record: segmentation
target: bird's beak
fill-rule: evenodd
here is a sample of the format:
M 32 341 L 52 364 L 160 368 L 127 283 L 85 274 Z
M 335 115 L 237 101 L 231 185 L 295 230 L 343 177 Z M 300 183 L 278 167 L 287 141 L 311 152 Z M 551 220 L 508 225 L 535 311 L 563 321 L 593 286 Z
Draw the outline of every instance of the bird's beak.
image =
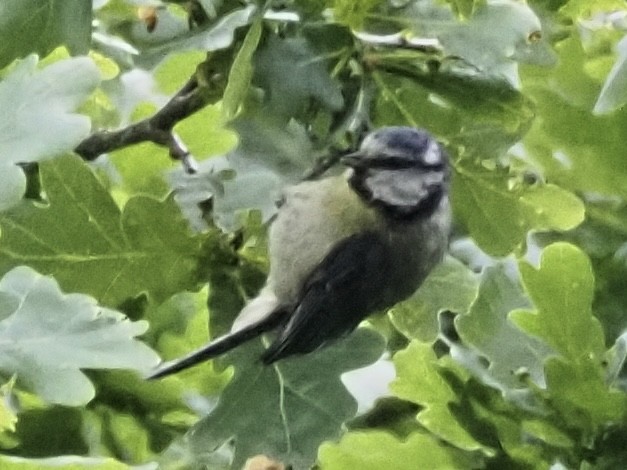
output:
M 340 162 L 344 165 L 355 168 L 356 167 L 363 166 L 364 162 L 364 157 L 358 152 L 354 152 L 345 155 L 340 158 Z

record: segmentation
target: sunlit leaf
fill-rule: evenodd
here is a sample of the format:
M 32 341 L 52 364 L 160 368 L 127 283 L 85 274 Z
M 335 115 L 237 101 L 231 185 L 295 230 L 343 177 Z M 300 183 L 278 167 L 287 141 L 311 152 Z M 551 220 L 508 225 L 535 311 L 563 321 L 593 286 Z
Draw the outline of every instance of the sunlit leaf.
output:
M 223 102 L 223 107 L 224 113 L 227 119 L 232 119 L 237 112 L 240 105 L 244 99 L 253 76 L 253 55 L 258 46 L 262 31 L 262 24 L 260 20 L 256 20 L 252 25 L 247 34 L 245 39 L 234 60 L 230 71 L 227 85 L 224 93 Z
M 443 470 L 455 468 L 470 468 L 475 461 L 472 457 L 444 444 L 428 434 L 414 433 L 405 440 L 400 440 L 386 432 L 380 431 L 371 432 L 349 433 L 337 444 L 325 443 L 319 450 L 319 461 L 322 470 L 349 470 L 353 469 L 376 470 L 387 468 L 393 468 L 397 470 L 435 469 Z
M 76 157 L 67 156 L 44 163 L 41 167 L 42 184 L 48 203 L 28 202 L 0 214 L 0 272 L 5 273 L 13 267 L 26 263 L 44 274 L 52 274 L 64 289 L 90 294 L 104 304 L 114 306 L 127 299 L 148 291 L 156 300 L 163 300 L 182 288 L 197 288 L 202 238 L 191 235 L 174 202 L 169 199 L 163 202 L 143 196 L 132 198 L 121 212 L 87 166 Z
M 627 396 L 611 389 L 607 385 L 602 365 L 605 350 L 603 334 L 599 321 L 593 316 L 590 308 L 593 294 L 593 277 L 589 260 L 582 252 L 572 245 L 565 243 L 554 243 L 543 251 L 540 267 L 536 269 L 525 263 L 520 264 L 522 279 L 537 310 L 533 311 L 519 310 L 511 313 L 512 320 L 523 330 L 546 341 L 560 356 L 547 358 L 545 370 L 548 391 L 555 399 L 554 406 L 572 423 L 584 429 L 594 430 L 608 421 L 621 419 L 627 411 Z
M 477 293 L 478 283 L 476 275 L 461 263 L 453 258 L 449 257 L 437 267 L 432 272 L 412 297 L 392 308 L 389 313 L 395 327 L 409 338 L 425 341 L 434 340 L 438 333 L 438 313 L 444 310 L 459 313 L 466 313 Z
M 8 456 L 0 456 L 0 463 L 6 470 L 39 470 L 51 468 L 61 468 L 69 470 L 132 470 L 133 467 L 129 465 L 111 458 L 86 457 L 76 456 L 64 456 L 36 459 L 38 458 L 27 458 Z M 146 470 L 156 470 L 157 466 L 156 464 L 145 466 Z
M 462 449 L 469 450 L 483 450 L 490 452 L 465 429 L 460 424 L 451 413 L 449 407 L 460 399 L 456 396 L 455 391 L 441 374 L 436 357 L 431 345 L 414 341 L 404 350 L 393 356 L 397 372 L 397 378 L 390 387 L 394 395 L 400 398 L 414 402 L 423 408 L 417 415 L 418 421 L 427 429 L 442 439 Z
M 480 165 L 464 160 L 455 166 L 456 174 L 452 196 L 456 211 L 467 227 L 477 243 L 486 252 L 499 256 L 505 255 L 523 244 L 529 230 L 568 230 L 574 228 L 584 220 L 584 204 L 574 195 L 559 187 L 549 184 L 529 186 L 516 182 L 516 176 L 494 166 Z
M 537 311 L 519 311 L 512 314 L 513 321 L 525 331 L 541 338 L 553 347 L 555 351 L 572 361 L 577 361 L 583 358 L 599 358 L 605 349 L 602 331 L 598 320 L 592 315 L 591 308 L 593 289 L 593 278 L 590 263 L 586 256 L 574 246 L 564 243 L 556 243 L 546 248 L 543 252 L 539 270 L 524 262 L 520 266 L 522 279 Z
M 537 106 L 537 118 L 534 125 L 523 141 L 531 159 L 540 167 L 545 177 L 553 183 L 571 191 L 589 191 L 608 196 L 615 195 L 625 198 L 627 194 L 627 167 L 624 163 L 624 147 L 622 142 L 627 119 L 627 107 L 608 114 L 596 115 L 591 112 L 599 95 L 602 86 L 583 69 L 590 58 L 586 55 L 580 37 L 574 36 L 559 43 L 556 48 L 560 58 L 558 67 L 551 69 L 530 69 L 525 72 L 525 84 L 523 88 L 529 96 L 533 97 Z

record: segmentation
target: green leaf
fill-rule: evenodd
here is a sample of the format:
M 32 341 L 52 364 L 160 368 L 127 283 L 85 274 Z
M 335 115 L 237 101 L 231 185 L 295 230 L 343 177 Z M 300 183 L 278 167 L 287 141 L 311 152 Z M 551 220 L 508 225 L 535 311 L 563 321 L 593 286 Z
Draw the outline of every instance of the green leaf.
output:
M 11 404 L 11 396 L 13 388 L 15 384 L 15 377 L 14 377 L 0 387 L 0 436 L 7 432 L 14 432 L 17 421 L 16 407 Z M 0 438 L 0 442 L 4 441 L 4 436 Z M 3 309 L 0 306 L 0 311 Z
M 519 200 L 522 215 L 532 230 L 557 230 L 564 231 L 573 229 L 583 222 L 585 214 L 585 209 L 582 201 L 572 193 L 558 186 L 550 184 L 531 186 L 523 192 Z
M 92 17 L 91 4 L 82 0 L 3 0 L 0 10 L 0 69 L 16 58 L 25 56 L 34 52 L 42 56 L 47 54 L 59 45 L 65 45 L 74 54 L 85 54 L 89 49 L 91 34 L 91 23 Z
M 612 69 L 606 79 L 597 101 L 594 106 L 593 112 L 597 114 L 605 114 L 614 111 L 627 103 L 627 36 L 620 41 L 616 47 L 618 56 Z
M 613 423 L 618 424 L 623 423 L 627 414 L 627 396 L 622 392 L 610 388 L 607 384 L 604 372 L 597 362 L 592 360 L 582 361 L 578 363 L 570 362 L 560 357 L 552 357 L 547 360 L 545 370 L 548 392 L 554 408 L 558 410 L 568 425 L 578 428 L 589 435 L 597 434 L 601 428 Z
M 520 286 L 509 277 L 503 264 L 486 268 L 482 274 L 478 295 L 467 314 L 456 316 L 455 326 L 464 344 L 475 349 L 490 362 L 488 373 L 501 387 L 519 389 L 526 385 L 516 373 L 523 372 L 538 384 L 544 384 L 543 360 L 551 351 L 544 343 L 525 334 L 509 322 L 508 315 L 513 310 L 529 307 L 529 303 Z
M 90 132 L 90 121 L 87 117 L 73 113 L 75 109 L 83 102 L 99 83 L 100 79 L 98 69 L 92 61 L 85 57 L 63 60 L 54 63 L 41 70 L 36 70 L 37 62 L 36 56 L 31 56 L 16 65 L 0 84 L 0 108 L 4 110 L 0 117 L 0 129 L 2 136 L 0 143 L 0 211 L 16 204 L 23 195 L 25 188 L 25 178 L 22 171 L 14 164 L 39 161 L 70 151 Z
M 156 68 L 154 72 L 154 78 L 158 85 L 160 90 L 169 95 L 178 91 L 194 74 L 199 64 L 206 59 L 207 55 L 206 51 L 196 50 L 187 51 L 169 54 Z
M 372 31 L 380 30 L 397 31 L 409 38 L 437 38 L 441 44 L 445 55 L 453 60 L 460 60 L 474 69 L 473 75 L 480 74 L 505 81 L 516 88 L 519 84 L 516 61 L 521 61 L 544 64 L 551 63 L 552 56 L 545 44 L 535 39 L 541 31 L 541 23 L 535 13 L 527 4 L 516 1 L 487 1 L 477 2 L 472 8 L 472 14 L 464 21 L 459 21 L 448 6 L 443 6 L 439 1 L 420 1 L 388 6 L 378 15 L 371 15 Z M 403 54 L 402 48 L 397 48 L 398 53 Z
M 493 255 L 502 256 L 511 252 L 523 244 L 529 230 L 568 230 L 574 228 L 584 220 L 584 204 L 572 193 L 550 184 L 539 184 L 530 186 L 517 183 L 517 176 L 509 174 L 506 170 L 486 164 L 481 165 L 465 160 L 455 164 L 455 176 L 452 197 L 454 207 L 458 215 L 465 224 L 478 245 L 485 251 Z
M 20 391 L 19 396 L 19 401 L 22 408 L 19 414 L 19 419 L 15 436 L 19 443 L 19 454 L 35 458 L 51 457 L 57 455 L 81 455 L 87 452 L 81 429 L 83 422 L 84 410 L 79 407 L 55 406 L 47 406 L 37 395 Z
M 147 331 L 146 322 L 130 322 L 120 313 L 97 306 L 95 299 L 79 294 L 64 295 L 54 280 L 41 276 L 28 267 L 19 267 L 7 273 L 0 282 L 0 291 L 14 300 L 13 308 L 4 308 L 0 313 L 0 369 L 7 375 L 17 374 L 18 383 L 34 391 L 49 402 L 76 406 L 89 402 L 95 395 L 94 387 L 80 370 L 86 368 L 128 368 L 146 372 L 158 363 L 159 357 L 144 344 L 131 339 Z
M 100 447 L 104 445 L 112 455 L 121 458 L 126 462 L 140 463 L 150 459 L 155 451 L 168 447 L 168 454 L 176 451 L 168 446 L 173 438 L 194 424 L 214 406 L 214 402 L 232 376 L 232 370 L 218 372 L 214 362 L 210 361 L 158 381 L 148 381 L 128 371 L 105 371 L 91 374 L 98 386 L 98 405 L 93 406 L 94 412 L 90 417 L 90 423 L 83 423 L 83 428 L 90 429 L 90 450 L 92 454 L 103 455 Z M 191 349 L 205 344 L 209 339 L 208 331 L 207 288 L 198 293 L 180 292 L 161 304 L 149 301 L 143 317 L 150 322 L 151 329 L 143 336 L 143 340 L 154 346 L 165 360 L 182 356 Z M 130 414 L 129 409 L 138 410 Z M 170 468 L 164 464 L 162 468 Z
M 491 450 L 485 447 L 463 428 L 451 412 L 450 408 L 452 404 L 458 403 L 459 397 L 441 373 L 441 369 L 444 365 L 444 360 L 438 360 L 430 344 L 412 341 L 406 349 L 397 353 L 394 358 L 397 374 L 397 378 L 390 386 L 392 393 L 399 398 L 413 402 L 424 408 L 417 415 L 418 421 L 428 430 L 440 438 L 461 449 L 468 450 L 482 450 L 490 454 Z M 450 367 L 464 378 L 468 375 L 462 371 L 449 360 L 445 367 Z
M 466 313 L 477 293 L 478 283 L 476 275 L 460 262 L 451 257 L 447 257 L 439 266 L 434 269 L 414 295 L 407 300 L 393 307 L 389 312 L 392 322 L 396 328 L 408 338 L 424 341 L 434 341 L 438 333 L 438 314 L 445 310 L 458 313 Z
M 586 221 L 576 229 L 563 235 L 547 234 L 542 236 L 542 245 L 559 240 L 568 241 L 578 246 L 591 257 L 596 281 L 593 307 L 595 315 L 601 322 L 603 326 L 607 344 L 611 343 L 621 336 L 627 323 L 627 291 L 623 289 L 624 281 L 627 276 L 627 260 L 624 245 L 627 235 L 627 204 L 618 198 L 608 199 L 588 198 L 586 202 Z
M 171 191 L 164 176 L 167 170 L 180 167 L 180 163 L 173 160 L 168 154 L 166 148 L 147 142 L 113 151 L 108 156 L 121 178 L 120 187 L 129 195 L 142 194 L 162 198 Z
M 385 3 L 383 0 L 362 0 L 358 1 L 348 0 L 329 0 L 327 3 L 333 6 L 333 16 L 335 20 L 350 27 L 352 29 L 358 30 L 363 28 L 363 24 L 371 13 L 374 8 Z
M 546 70 L 537 68 L 525 70 L 523 91 L 536 102 L 537 118 L 532 128 L 523 141 L 529 159 L 542 169 L 545 179 L 565 189 L 577 192 L 592 192 L 607 196 L 627 197 L 627 167 L 624 163 L 623 135 L 627 124 L 627 107 L 608 114 L 596 115 L 591 112 L 599 96 L 601 83 L 591 77 L 587 69 L 598 57 L 598 53 L 589 57 L 584 48 L 580 37 L 574 35 L 556 45 L 560 60 L 557 68 Z
M 483 3 L 483 0 L 446 0 L 451 6 L 454 12 L 456 12 L 457 16 L 466 19 L 471 16 L 473 12 L 477 7 Z
M 625 6 L 623 0 L 596 0 L 592 2 L 585 0 L 569 0 L 561 7 L 560 12 L 570 16 L 573 18 L 579 18 L 592 16 L 593 13 L 598 12 L 602 12 L 606 13 L 611 11 L 624 9 Z
M 534 42 L 530 39 L 542 29 L 538 18 L 530 7 L 524 3 L 515 1 L 500 1 L 498 2 L 485 2 L 476 9 L 469 21 L 456 23 L 454 27 L 442 32 L 439 37 L 444 47 L 451 56 L 462 57 L 482 71 L 487 71 L 493 75 L 506 77 L 509 82 L 516 85 L 519 81 L 514 59 L 539 60 L 543 59 L 542 53 L 534 49 Z
M 284 360 L 270 367 L 263 366 L 257 361 L 261 350 L 259 342 L 242 347 L 232 353 L 231 357 L 235 366 L 235 375 L 220 397 L 220 401 L 210 415 L 200 421 L 187 436 L 194 454 L 205 454 L 232 439 L 235 443 L 235 453 L 232 468 L 239 469 L 247 458 L 259 454 L 263 454 L 297 468 L 307 468 L 314 462 L 317 449 L 322 441 L 339 437 L 344 422 L 354 416 L 357 410 L 357 404 L 341 383 L 340 376 L 343 372 L 361 367 L 374 361 L 380 356 L 383 344 L 381 336 L 363 327 L 350 336 L 324 349 L 307 355 Z
M 126 413 L 107 413 L 105 418 L 110 438 L 114 441 L 112 445 L 115 449 L 117 453 L 123 455 L 126 462 L 145 462 L 155 458 L 150 449 L 150 437 L 147 431 L 142 425 L 138 416 L 130 415 Z
M 190 427 L 213 406 L 213 401 L 224 387 L 232 375 L 230 371 L 218 373 L 210 361 L 159 381 L 147 381 L 137 374 L 129 371 L 94 371 L 89 375 L 97 385 L 98 392 L 97 399 L 90 406 L 90 414 L 82 413 L 82 438 L 88 446 L 90 455 L 111 455 L 122 459 L 126 462 L 140 463 L 151 459 L 154 452 L 167 447 L 172 439 Z M 206 296 L 206 289 L 198 293 L 179 293 L 158 306 L 150 300 L 145 309 L 145 318 L 150 322 L 151 328 L 141 339 L 150 344 L 166 358 L 181 356 L 191 348 L 208 342 Z
M 264 42 L 264 47 L 259 49 L 255 57 L 255 69 L 254 82 L 268 91 L 273 113 L 277 115 L 292 116 L 302 111 L 308 104 L 309 99 L 314 98 L 330 110 L 337 111 L 343 107 L 343 98 L 338 83 L 331 77 L 327 71 L 324 58 L 315 54 L 308 43 L 304 38 L 281 39 L 274 35 L 270 35 Z
M 467 65 L 462 67 L 445 59 L 426 57 L 401 51 L 394 51 L 390 53 L 368 53 L 366 58 L 374 63 L 378 69 L 389 72 L 385 74 L 374 73 L 374 77 L 380 92 L 374 119 L 377 125 L 403 124 L 426 128 L 439 137 L 461 157 L 485 160 L 500 157 L 527 132 L 535 116 L 535 104 L 511 85 L 501 78 L 478 73 Z M 438 66 L 434 69 L 429 65 L 433 60 Z
M 191 349 L 202 346 L 209 341 L 209 313 L 207 307 L 207 290 L 203 289 L 200 293 L 183 292 L 176 294 L 160 305 L 149 304 L 144 317 L 150 322 L 151 327 L 145 339 L 155 344 L 163 359 L 167 360 L 182 356 Z M 219 373 L 215 371 L 212 363 L 206 362 L 188 370 L 153 383 L 149 386 L 145 383 L 129 384 L 139 395 L 142 401 L 148 401 L 155 400 L 155 407 L 161 407 L 160 403 L 171 407 L 174 403 L 174 396 L 178 400 L 185 391 L 189 392 L 192 387 L 205 394 L 215 394 L 222 389 L 230 377 L 229 373 Z M 163 400 L 166 388 L 158 392 L 154 388 L 166 383 L 172 385 L 167 393 L 171 396 L 173 400 Z M 211 284 L 211 291 L 229 290 L 231 286 Z M 120 388 L 115 383 L 111 383 L 110 387 L 118 389 L 124 394 L 124 387 Z M 212 329 L 211 336 L 215 338 L 216 334 Z
M 254 21 L 249 30 L 240 49 L 235 57 L 229 73 L 228 83 L 224 92 L 222 105 L 225 117 L 229 120 L 235 116 L 248 91 L 253 74 L 253 55 L 257 49 L 262 32 L 262 22 L 259 18 Z
M 213 24 L 206 28 L 192 29 L 188 32 L 182 33 L 181 29 L 185 30 L 184 23 L 174 28 L 179 30 L 173 32 L 176 37 L 166 42 L 162 37 L 153 37 L 148 33 L 143 33 L 143 39 L 149 43 L 162 42 L 148 50 L 148 56 L 152 56 L 152 59 L 159 60 L 166 54 L 173 52 L 177 52 L 192 50 L 197 50 L 205 52 L 228 48 L 233 42 L 235 31 L 239 28 L 249 24 L 257 8 L 252 5 L 247 5 L 243 8 L 237 9 L 231 11 L 220 18 Z
M 530 420 L 522 422 L 522 428 L 524 432 L 534 436 L 535 437 L 540 439 L 550 445 L 558 447 L 571 448 L 574 444 L 572 439 L 565 433 L 550 423 L 542 420 L 537 419 L 535 420 Z
M 476 463 L 472 457 L 444 444 L 433 436 L 427 434 L 415 433 L 409 436 L 406 440 L 402 441 L 383 431 L 374 432 L 355 432 L 349 433 L 337 444 L 325 443 L 320 449 L 318 459 L 322 470 L 371 470 L 392 469 L 397 470 L 436 469 L 447 470 L 452 469 L 473 468 Z
M 184 120 L 177 123 L 174 129 L 188 147 L 191 153 L 199 160 L 203 160 L 210 156 L 224 154 L 234 149 L 237 144 L 237 134 L 231 130 L 225 127 L 226 123 L 219 105 L 205 107 Z
M 522 260 L 519 264 L 523 283 L 537 311 L 520 310 L 512 312 L 510 317 L 518 327 L 530 334 L 542 339 L 558 353 L 570 361 L 577 362 L 587 359 L 600 360 L 605 350 L 603 334 L 599 321 L 592 315 L 591 308 L 594 281 L 590 262 L 584 253 L 574 246 L 566 243 L 555 243 L 544 249 L 538 270 Z
M 212 336 L 216 336 L 228 333 L 231 329 L 234 320 L 248 300 L 256 296 L 265 283 L 267 275 L 267 269 L 262 269 L 256 264 L 244 262 L 243 258 L 246 254 L 248 245 L 255 243 L 251 238 L 257 237 L 248 232 L 241 232 L 245 238 L 244 244 L 238 253 L 224 251 L 220 266 L 213 269 L 210 274 L 210 289 L 207 304 L 210 314 L 210 325 Z M 247 229 L 259 230 L 258 235 L 263 238 L 257 242 L 264 245 L 258 248 L 257 256 L 262 256 L 264 261 L 267 261 L 265 248 L 267 247 L 267 227 L 248 224 Z
M 473 433 L 473 435 L 500 450 L 490 461 L 489 467 L 493 465 L 497 468 L 549 468 L 556 460 L 562 458 L 561 449 L 550 448 L 548 442 L 537 439 L 536 435 L 547 436 L 547 440 L 557 441 L 562 448 L 568 439 L 564 436 L 556 437 L 559 431 L 551 427 L 550 422 L 555 419 L 553 415 L 546 416 L 547 410 L 541 409 L 539 414 L 549 422 L 536 423 L 538 410 L 531 414 L 527 403 L 521 401 L 513 402 L 499 391 L 471 378 L 459 392 L 464 402 L 453 411 Z M 525 433 L 528 428 L 530 433 Z
M 591 265 L 586 255 L 574 246 L 566 243 L 556 243 L 546 247 L 542 254 L 540 267 L 536 269 L 524 262 L 520 263 L 521 277 L 537 311 L 516 310 L 509 317 L 523 330 L 542 339 L 552 347 L 559 357 L 549 357 L 545 364 L 545 375 L 550 401 L 568 423 L 588 432 L 597 432 L 598 428 L 610 422 L 621 422 L 627 411 L 627 396 L 609 388 L 606 382 L 606 375 L 602 362 L 605 357 L 604 337 L 600 323 L 592 314 L 593 278 Z
M 313 165 L 313 156 L 312 145 L 305 129 L 293 120 L 288 124 L 268 118 L 266 113 L 260 111 L 237 118 L 231 125 L 238 133 L 239 145 L 224 158 L 211 158 L 201 163 L 199 172 L 194 175 L 185 174 L 182 170 L 173 173 L 171 177 L 172 185 L 178 189 L 177 196 L 183 210 L 190 218 L 194 226 L 201 227 L 206 225 L 197 206 L 212 197 L 212 215 L 216 224 L 228 232 L 241 227 L 247 211 L 251 209 L 260 211 L 263 223 L 267 222 L 277 211 L 276 202 L 280 199 L 281 191 L 287 184 L 299 182 L 306 170 Z
M 42 459 L 7 456 L 0 456 L 0 463 L 5 470 L 40 470 L 50 468 L 69 470 L 132 470 L 133 467 L 114 459 L 109 458 L 70 456 L 62 456 L 46 458 Z M 145 470 L 157 469 L 156 464 L 153 466 L 149 464 Z
M 199 282 L 197 269 L 205 263 L 201 257 L 201 237 L 191 235 L 174 202 L 169 199 L 163 202 L 140 196 L 129 199 L 122 214 L 86 164 L 78 158 L 68 156 L 43 163 L 40 169 L 41 181 L 48 203 L 27 202 L 0 215 L 1 236 L 0 241 L 0 273 L 5 273 L 13 267 L 26 263 L 44 274 L 52 274 L 65 290 L 88 293 L 105 305 L 117 306 L 126 299 L 147 291 L 158 302 L 183 289 L 195 289 Z M 208 236 L 204 241 L 210 243 L 216 238 Z

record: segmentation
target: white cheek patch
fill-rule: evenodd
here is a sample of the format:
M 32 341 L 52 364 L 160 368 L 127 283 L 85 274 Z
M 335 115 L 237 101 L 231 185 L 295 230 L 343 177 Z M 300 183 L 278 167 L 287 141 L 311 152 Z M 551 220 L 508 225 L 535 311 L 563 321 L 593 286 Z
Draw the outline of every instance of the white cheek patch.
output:
M 438 144 L 434 142 L 431 142 L 426 152 L 424 153 L 423 158 L 425 163 L 430 166 L 434 166 L 438 165 L 442 163 L 442 158 L 440 149 Z

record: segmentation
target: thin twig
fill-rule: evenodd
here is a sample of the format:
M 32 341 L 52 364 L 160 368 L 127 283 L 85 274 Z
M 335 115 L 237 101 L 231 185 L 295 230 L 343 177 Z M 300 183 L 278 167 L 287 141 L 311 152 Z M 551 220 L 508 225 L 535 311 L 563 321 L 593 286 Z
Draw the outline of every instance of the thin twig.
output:
M 353 31 L 353 35 L 362 42 L 371 46 L 378 47 L 390 47 L 416 50 L 430 54 L 438 53 L 442 52 L 443 48 L 440 42 L 437 38 L 424 38 L 411 36 L 405 32 L 401 32 L 387 35 L 378 35 L 365 32 Z
M 343 154 L 347 153 L 346 151 L 342 151 L 333 149 L 323 157 L 318 159 L 315 163 L 314 167 L 309 170 L 303 175 L 302 180 L 305 181 L 315 180 L 321 176 L 325 173 L 337 163 L 338 163 Z
M 168 148 L 171 157 L 181 161 L 187 173 L 196 173 L 196 164 L 188 149 L 181 140 L 172 130 L 177 123 L 201 109 L 209 103 L 204 91 L 194 76 L 186 83 L 168 103 L 151 117 L 115 131 L 102 131 L 94 133 L 80 143 L 74 151 L 84 159 L 90 161 L 94 160 L 101 154 L 113 151 L 126 146 L 143 142 L 151 142 Z

